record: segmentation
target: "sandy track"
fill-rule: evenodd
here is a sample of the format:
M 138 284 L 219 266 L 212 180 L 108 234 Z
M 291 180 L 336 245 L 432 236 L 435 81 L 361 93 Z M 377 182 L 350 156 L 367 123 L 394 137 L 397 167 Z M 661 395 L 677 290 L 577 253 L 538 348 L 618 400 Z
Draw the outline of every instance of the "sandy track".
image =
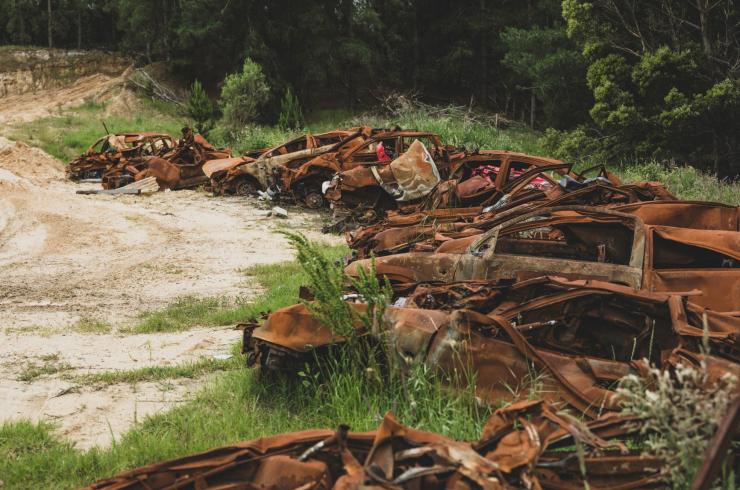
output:
M 292 209 L 287 220 L 266 217 L 253 198 L 215 198 L 198 191 L 161 192 L 151 196 L 76 196 L 75 191 L 85 186 L 64 181 L 59 164 L 37 150 L 28 161 L 22 157 L 23 145 L 7 149 L 12 143 L 0 139 L 0 355 L 0 421 L 22 417 L 56 420 L 62 432 L 83 447 L 110 442 L 112 435 L 117 437 L 137 419 L 181 402 L 203 381 L 177 380 L 161 385 L 145 382 L 136 386 L 116 385 L 97 391 L 89 387 L 76 387 L 70 392 L 60 375 L 44 376 L 28 384 L 17 379 L 29 363 L 43 364 L 42 357 L 54 354 L 59 365 L 68 364 L 74 372 L 174 364 L 202 356 L 226 353 L 239 334 L 229 329 L 200 329 L 178 334 L 121 336 L 117 334 L 87 335 L 71 333 L 69 327 L 83 318 L 99 319 L 115 326 L 128 324 L 141 311 L 161 308 L 184 295 L 250 298 L 260 289 L 240 271 L 255 264 L 288 261 L 294 254 L 277 230 L 280 225 L 296 229 L 318 229 L 319 215 Z M 328 241 L 341 242 L 339 237 L 321 236 Z M 35 171 L 24 172 L 24 165 L 34 166 Z

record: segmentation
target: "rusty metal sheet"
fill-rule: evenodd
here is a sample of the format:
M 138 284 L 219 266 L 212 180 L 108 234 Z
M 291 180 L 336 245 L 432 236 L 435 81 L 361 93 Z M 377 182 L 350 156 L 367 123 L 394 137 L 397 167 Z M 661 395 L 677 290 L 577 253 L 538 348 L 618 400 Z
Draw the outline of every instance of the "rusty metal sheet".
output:
M 617 206 L 616 210 L 637 215 L 647 224 L 669 226 L 683 228 L 740 231 L 740 206 L 733 206 L 719 203 L 695 201 L 648 201 Z
M 138 468 L 91 484 L 87 490 L 162 490 L 168 488 L 222 489 L 227 488 L 315 489 L 394 488 L 412 489 L 475 488 L 489 489 L 532 488 L 583 488 L 584 482 L 574 450 L 563 448 L 578 442 L 583 448 L 590 488 L 657 488 L 660 484 L 661 460 L 632 453 L 617 440 L 604 439 L 599 435 L 604 424 L 610 426 L 612 437 L 629 435 L 634 429 L 629 418 L 613 418 L 583 423 L 565 416 L 554 407 L 542 401 L 519 403 L 497 410 L 491 418 L 478 441 L 474 443 L 458 441 L 433 433 L 413 429 L 402 424 L 391 414 L 387 414 L 376 431 L 351 433 L 345 425 L 335 430 L 314 430 L 278 435 L 218 448 L 202 453 Z
M 441 179 L 438 169 L 430 153 L 417 138 L 410 146 L 408 150 L 388 165 L 393 177 L 393 181 L 389 182 L 382 178 L 375 166 L 370 169 L 377 170 L 373 174 L 380 185 L 398 201 L 412 201 L 423 197 L 431 192 Z

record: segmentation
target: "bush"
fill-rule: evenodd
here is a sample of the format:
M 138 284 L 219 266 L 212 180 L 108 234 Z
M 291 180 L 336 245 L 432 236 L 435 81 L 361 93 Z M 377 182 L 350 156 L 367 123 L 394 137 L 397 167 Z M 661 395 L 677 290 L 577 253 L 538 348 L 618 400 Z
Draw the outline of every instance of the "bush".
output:
M 260 116 L 260 111 L 270 98 L 270 90 L 261 67 L 248 57 L 244 62 L 241 72 L 230 74 L 225 79 L 221 94 L 222 109 L 225 122 L 229 127 L 236 129 L 256 120 Z
M 285 131 L 299 129 L 304 126 L 304 121 L 302 111 L 298 99 L 293 93 L 290 87 L 288 87 L 281 102 L 281 110 L 278 123 L 278 126 Z
M 208 97 L 199 80 L 196 79 L 192 84 L 190 93 L 186 105 L 186 115 L 194 121 L 194 126 L 197 132 L 205 136 L 214 126 L 213 120 L 215 113 L 215 109 L 214 105 Z
M 737 380 L 732 374 L 726 374 L 714 384 L 709 382 L 706 366 L 703 362 L 698 368 L 682 364 L 677 365 L 674 373 L 651 368 L 646 380 L 630 374 L 621 380 L 617 391 L 622 398 L 625 413 L 636 415 L 639 419 L 640 434 L 646 438 L 644 442 L 647 452 L 663 459 L 666 463 L 663 468 L 664 476 L 673 488 L 689 488 L 694 475 L 701 465 L 707 447 L 736 392 Z
M 540 142 L 546 154 L 562 160 L 568 162 L 579 164 L 586 164 L 590 162 L 596 163 L 608 161 L 611 156 L 605 150 L 599 139 L 589 136 L 584 128 L 580 127 L 570 131 L 560 131 L 552 128 L 548 128 L 545 133 Z
M 334 421 L 340 420 L 360 430 L 369 429 L 366 424 L 370 415 L 379 422 L 390 409 L 404 423 L 424 429 L 431 428 L 445 435 L 463 439 L 477 437 L 491 410 L 476 403 L 475 372 L 456 373 L 442 373 L 419 360 L 406 358 L 396 348 L 392 331 L 384 330 L 380 320 L 392 297 L 392 290 L 388 281 L 378 282 L 374 265 L 353 279 L 345 275 L 341 264 L 335 263 L 303 235 L 285 232 L 286 237 L 298 253 L 297 259 L 309 279 L 309 287 L 314 295 L 314 301 L 304 303 L 313 315 L 344 341 L 337 349 L 317 357 L 315 363 L 308 364 L 298 374 L 300 383 L 290 395 L 301 407 L 310 407 L 313 415 Z M 344 287 L 350 284 L 368 306 L 364 313 L 353 309 L 343 299 Z M 355 327 L 362 325 L 361 336 Z M 457 390 L 450 390 L 449 385 L 457 386 Z

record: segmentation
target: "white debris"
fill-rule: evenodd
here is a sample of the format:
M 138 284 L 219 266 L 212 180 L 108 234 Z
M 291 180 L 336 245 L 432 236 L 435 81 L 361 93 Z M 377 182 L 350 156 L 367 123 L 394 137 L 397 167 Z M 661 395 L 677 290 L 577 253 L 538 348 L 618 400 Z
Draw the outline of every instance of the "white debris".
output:
M 276 206 L 272 208 L 272 215 L 275 216 L 283 218 L 287 218 L 288 216 L 288 211 L 283 208 Z

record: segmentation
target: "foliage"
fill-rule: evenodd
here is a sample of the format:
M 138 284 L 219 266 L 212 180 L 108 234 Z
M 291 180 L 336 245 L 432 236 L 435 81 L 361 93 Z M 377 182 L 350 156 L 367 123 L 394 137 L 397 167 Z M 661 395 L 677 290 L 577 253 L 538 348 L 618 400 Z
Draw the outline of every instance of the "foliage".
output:
M 670 191 L 680 199 L 717 202 L 733 205 L 740 205 L 740 181 L 720 181 L 714 176 L 688 166 L 670 165 L 665 165 L 655 161 L 633 162 L 620 168 L 615 169 L 620 178 L 626 182 L 643 181 L 656 181 L 663 182 Z
M 326 256 L 302 234 L 289 232 L 282 232 L 297 251 L 297 260 L 307 275 L 315 301 L 305 303 L 310 312 L 336 336 L 351 341 L 356 336 L 354 316 L 350 307 L 343 298 L 344 294 L 345 278 L 342 265 L 339 261 L 335 262 Z
M 298 130 L 304 126 L 304 120 L 301 108 L 297 97 L 293 93 L 290 87 L 288 87 L 281 102 L 281 109 L 278 121 L 278 127 L 285 131 L 292 130 Z
M 575 123 L 582 122 L 590 99 L 585 82 L 585 63 L 581 54 L 567 37 L 564 26 L 559 25 L 542 29 L 538 25 L 528 29 L 509 27 L 501 33 L 501 38 L 506 47 L 506 52 L 501 63 L 516 75 L 517 84 L 523 89 L 529 87 L 544 104 L 544 125 L 559 127 L 571 127 Z
M 431 425 L 445 433 L 464 421 L 477 428 L 489 410 L 478 408 L 475 396 L 475 373 L 441 373 L 417 359 L 410 359 L 398 352 L 392 332 L 384 329 L 381 319 L 392 297 L 392 290 L 387 278 L 383 284 L 378 280 L 373 260 L 369 270 L 360 270 L 356 279 L 345 275 L 341 266 L 334 263 L 301 234 L 285 233 L 298 252 L 297 259 L 310 279 L 309 286 L 315 299 L 303 302 L 314 316 L 345 341 L 329 354 L 318 356 L 314 365 L 308 365 L 299 373 L 301 388 L 297 390 L 297 396 L 305 399 L 305 404 L 322 407 L 338 420 L 352 420 L 367 407 L 380 418 L 382 412 L 378 407 L 392 403 L 393 411 L 405 422 L 415 426 Z M 361 310 L 350 307 L 343 292 L 353 289 L 365 307 Z M 461 388 L 460 392 L 452 392 L 444 388 L 449 383 Z
M 192 84 L 189 96 L 186 103 L 186 115 L 193 120 L 196 131 L 202 135 L 207 136 L 209 131 L 213 128 L 214 124 L 213 120 L 216 114 L 215 108 L 205 91 L 200 81 L 196 80 Z
M 236 129 L 256 121 L 260 115 L 260 111 L 270 98 L 270 90 L 261 67 L 250 58 L 245 58 L 241 72 L 230 74 L 225 78 L 221 93 L 221 101 L 224 120 L 229 127 Z
M 712 2 L 700 1 L 693 5 L 676 0 L 663 0 L 656 2 L 631 2 L 623 0 L 563 0 L 563 10 L 569 36 L 579 45 L 588 64 L 586 79 L 594 98 L 594 104 L 589 112 L 602 137 L 592 142 L 610 159 L 630 157 L 682 160 L 722 175 L 736 175 L 740 170 L 736 157 L 740 144 L 736 128 L 740 125 L 740 81 L 737 77 L 737 60 L 740 54 L 735 26 L 739 17 L 730 0 Z
M 737 379 L 728 373 L 715 383 L 710 383 L 706 366 L 703 362 L 697 369 L 684 363 L 677 366 L 674 373 L 651 368 L 646 380 L 633 374 L 621 379 L 617 392 L 621 396 L 624 410 L 639 417 L 640 434 L 644 437 L 643 443 L 649 453 L 662 458 L 666 463 L 664 467 L 665 476 L 674 488 L 689 488 L 694 475 L 701 464 L 708 444 L 736 392 Z

